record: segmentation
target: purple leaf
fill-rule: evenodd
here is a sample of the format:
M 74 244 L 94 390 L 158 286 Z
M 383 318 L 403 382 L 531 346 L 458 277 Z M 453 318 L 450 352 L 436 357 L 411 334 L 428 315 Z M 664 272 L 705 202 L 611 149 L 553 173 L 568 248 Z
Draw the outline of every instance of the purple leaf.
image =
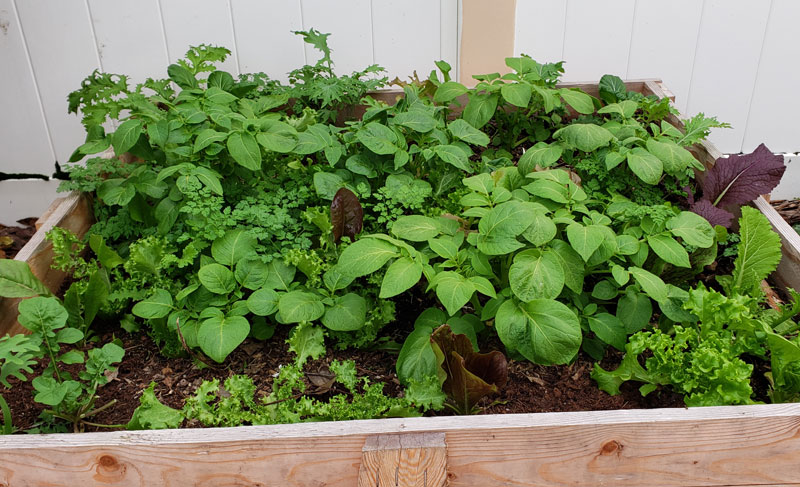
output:
M 714 166 L 708 170 L 704 179 L 701 183 L 704 200 L 708 200 L 713 206 L 722 207 L 737 207 L 754 200 L 759 196 L 770 192 L 778 185 L 785 170 L 783 156 L 774 154 L 762 143 L 752 154 L 734 155 L 726 159 L 721 158 L 716 161 Z
M 352 241 L 362 229 L 363 219 L 363 210 L 356 195 L 346 188 L 342 188 L 337 191 L 330 205 L 332 230 L 333 229 L 334 240 L 337 244 L 343 236 L 348 236 Z
M 726 228 L 729 228 L 734 218 L 734 215 L 726 210 L 716 207 L 709 200 L 702 199 L 691 205 L 690 210 L 691 211 L 705 218 L 712 226 L 716 225 L 720 225 Z

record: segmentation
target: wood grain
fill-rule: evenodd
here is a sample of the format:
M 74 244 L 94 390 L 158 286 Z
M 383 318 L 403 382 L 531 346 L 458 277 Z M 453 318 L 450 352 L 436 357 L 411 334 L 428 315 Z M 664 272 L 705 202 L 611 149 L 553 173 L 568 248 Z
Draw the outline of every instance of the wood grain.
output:
M 780 235 L 782 243 L 782 257 L 777 269 L 774 273 L 773 276 L 779 285 L 792 288 L 796 290 L 800 290 L 800 236 L 763 197 L 759 197 L 753 204 L 758 209 L 766 216 L 776 233 Z
M 367 437 L 364 445 L 358 479 L 358 487 L 444 487 L 447 481 L 447 453 L 444 433 L 412 433 L 408 434 L 376 435 Z
M 795 485 L 799 484 L 797 453 L 800 449 L 800 404 L 703 408 L 414 418 L 211 429 L 16 436 L 0 437 L 0 486 L 50 486 L 103 485 L 126 486 L 228 486 L 233 485 L 350 487 L 357 484 L 363 448 L 369 435 L 441 431 L 446 436 L 449 486 L 472 486 L 693 486 Z
M 46 212 L 46 220 L 39 226 L 37 221 L 37 231 L 16 256 L 15 260 L 26 261 L 34 275 L 40 279 L 52 292 L 56 292 L 65 278 L 65 274 L 50 267 L 53 257 L 53 250 L 52 245 L 45 237 L 47 232 L 57 226 L 71 231 L 81 238 L 86 234 L 94 220 L 88 197 L 82 194 L 73 192 L 57 201 L 57 206 L 53 207 Z M 0 336 L 28 332 L 17 321 L 17 306 L 22 299 L 0 298 Z

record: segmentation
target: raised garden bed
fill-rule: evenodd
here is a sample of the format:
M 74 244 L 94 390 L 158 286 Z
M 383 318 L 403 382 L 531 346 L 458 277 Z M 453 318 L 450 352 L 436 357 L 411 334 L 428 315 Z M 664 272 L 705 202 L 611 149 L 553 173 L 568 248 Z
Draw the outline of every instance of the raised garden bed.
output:
M 165 431 L 0 437 L 0 485 L 78 485 L 82 483 L 109 483 L 115 485 L 331 485 L 419 485 L 428 486 L 517 485 L 683 485 L 800 485 L 796 472 L 796 452 L 800 447 L 800 405 L 772 405 L 648 410 L 395 419 L 344 422 Z M 91 223 L 86 199 L 74 193 L 56 205 L 37 235 L 16 258 L 28 262 L 35 274 L 55 292 L 64 274 L 49 271 L 51 252 L 41 232 L 58 225 L 81 235 Z M 773 278 L 781 285 L 797 288 L 799 247 L 796 232 L 793 239 L 761 197 L 754 204 L 765 215 L 783 239 L 783 258 Z M 627 89 L 663 97 L 668 96 L 656 80 L 626 82 Z M 709 166 L 720 154 L 709 143 L 695 149 L 697 158 Z M 597 84 L 565 84 L 593 95 L 597 95 Z M 16 321 L 3 323 L 0 333 L 18 331 Z M 0 310 L 16 310 L 17 300 L 3 300 Z M 378 96 L 393 101 L 399 93 L 387 92 Z M 0 311 L 0 317 L 16 316 L 14 311 Z

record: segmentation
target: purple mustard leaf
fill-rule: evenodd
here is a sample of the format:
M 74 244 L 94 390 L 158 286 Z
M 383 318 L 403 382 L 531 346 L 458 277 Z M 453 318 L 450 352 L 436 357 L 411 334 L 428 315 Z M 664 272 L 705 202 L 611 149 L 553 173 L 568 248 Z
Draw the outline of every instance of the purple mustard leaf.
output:
M 691 205 L 690 210 L 691 211 L 705 218 L 712 225 L 720 225 L 726 228 L 729 228 L 734 218 L 734 215 L 726 210 L 715 206 L 709 201 L 705 199 L 701 199 Z
M 716 161 L 714 166 L 708 170 L 701 184 L 703 191 L 703 199 L 718 207 L 731 207 L 740 206 L 754 200 L 759 196 L 770 192 L 778 185 L 785 170 L 783 156 L 774 154 L 762 143 L 753 153 L 741 155 L 733 155 L 726 159 L 721 158 Z

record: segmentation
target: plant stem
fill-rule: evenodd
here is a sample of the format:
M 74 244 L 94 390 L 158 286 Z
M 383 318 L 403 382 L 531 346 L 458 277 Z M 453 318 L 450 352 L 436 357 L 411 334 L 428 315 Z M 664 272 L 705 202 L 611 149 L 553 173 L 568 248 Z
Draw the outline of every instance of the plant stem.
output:
M 117 403 L 117 399 L 113 399 L 108 403 L 98 408 L 92 410 L 86 413 L 80 415 L 81 420 L 82 419 L 86 417 L 90 417 L 99 413 L 109 408 Z
M 7 435 L 12 434 L 13 432 L 12 415 L 9 406 L 1 394 L 0 396 L 0 410 L 2 410 L 3 417 L 3 421 L 2 434 Z

